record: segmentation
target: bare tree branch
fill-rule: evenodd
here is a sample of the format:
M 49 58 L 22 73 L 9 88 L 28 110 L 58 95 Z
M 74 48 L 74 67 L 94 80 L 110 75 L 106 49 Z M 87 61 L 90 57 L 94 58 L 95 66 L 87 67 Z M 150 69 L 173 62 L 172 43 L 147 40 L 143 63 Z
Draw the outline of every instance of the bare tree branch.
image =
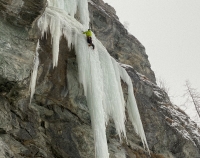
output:
M 190 83 L 187 79 L 185 86 L 186 86 L 186 94 L 192 99 L 192 103 L 193 103 L 197 112 L 199 119 L 200 117 L 200 93 L 198 93 L 196 89 L 192 88 Z
M 167 93 L 169 94 L 169 91 L 170 89 L 167 84 L 165 80 L 161 78 L 159 78 L 157 82 L 158 86 Z

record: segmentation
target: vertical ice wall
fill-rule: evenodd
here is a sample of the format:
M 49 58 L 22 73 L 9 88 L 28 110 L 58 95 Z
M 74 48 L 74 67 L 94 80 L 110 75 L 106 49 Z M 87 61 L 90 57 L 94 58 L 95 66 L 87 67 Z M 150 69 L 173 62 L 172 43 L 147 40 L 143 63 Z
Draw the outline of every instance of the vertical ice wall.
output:
M 48 4 L 48 8 L 54 9 L 58 9 L 63 11 L 72 17 L 75 17 L 75 14 L 77 14 L 77 17 L 80 21 L 82 25 L 86 28 L 90 27 L 89 26 L 89 18 L 88 5 L 87 0 L 47 0 Z
M 88 105 L 91 118 L 91 121 L 94 134 L 95 146 L 95 154 L 97 158 L 108 158 L 109 156 L 107 142 L 106 135 L 106 131 L 104 114 L 105 112 L 103 106 L 103 90 L 102 75 L 99 58 L 98 53 L 91 48 L 88 48 L 88 47 L 85 41 L 85 37 L 83 35 L 79 35 L 79 37 L 77 41 L 76 52 L 78 64 L 79 72 L 79 80 L 83 85 L 84 90 L 84 94 L 86 95 Z
M 75 48 L 77 59 L 79 74 L 79 82 L 83 84 L 84 89 L 84 93 L 87 99 L 87 103 L 89 108 L 94 135 L 95 145 L 95 153 L 97 158 L 108 158 L 109 156 L 106 135 L 106 123 L 112 118 L 115 124 L 116 130 L 120 137 L 126 135 L 125 127 L 124 123 L 126 118 L 125 115 L 125 103 L 121 85 L 121 79 L 128 84 L 128 95 L 127 108 L 130 119 L 136 131 L 140 136 L 144 145 L 148 148 L 143 128 L 137 106 L 134 96 L 132 82 L 126 71 L 111 57 L 103 45 L 93 35 L 93 41 L 96 46 L 94 50 L 87 45 L 85 37 L 81 32 L 88 29 L 89 21 L 88 5 L 87 0 L 48 0 L 48 5 L 40 19 L 38 21 L 38 26 L 40 29 L 43 37 L 49 30 L 51 34 L 52 40 L 53 67 L 58 65 L 59 46 L 60 38 L 62 35 L 67 39 L 69 48 L 70 48 L 72 43 Z

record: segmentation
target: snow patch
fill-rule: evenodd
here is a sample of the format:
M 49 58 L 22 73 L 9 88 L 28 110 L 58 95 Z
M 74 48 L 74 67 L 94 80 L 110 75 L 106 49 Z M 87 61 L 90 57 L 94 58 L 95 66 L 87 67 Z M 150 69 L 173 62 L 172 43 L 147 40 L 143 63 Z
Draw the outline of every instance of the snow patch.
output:
M 158 98 L 162 99 L 163 98 L 161 93 L 160 93 L 157 91 L 153 91 L 153 92 Z
M 119 63 L 120 65 L 121 66 L 125 68 L 134 68 L 130 65 Z

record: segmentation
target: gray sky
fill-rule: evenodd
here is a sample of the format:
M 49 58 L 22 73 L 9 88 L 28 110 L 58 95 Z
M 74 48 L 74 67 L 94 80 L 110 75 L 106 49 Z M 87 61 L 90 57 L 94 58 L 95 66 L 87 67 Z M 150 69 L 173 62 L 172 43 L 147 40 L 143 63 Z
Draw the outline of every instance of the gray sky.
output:
M 200 93 L 200 22 L 200 0 L 103 0 L 108 3 L 114 7 L 122 23 L 127 22 L 129 23 L 129 32 L 132 34 L 145 46 L 147 55 L 149 56 L 150 63 L 152 68 L 155 73 L 157 78 L 161 78 L 165 80 L 167 84 L 170 88 L 170 94 L 176 97 L 172 101 L 178 105 L 183 103 L 182 95 L 184 94 L 184 89 L 185 80 L 189 80 L 194 88 L 196 88 Z

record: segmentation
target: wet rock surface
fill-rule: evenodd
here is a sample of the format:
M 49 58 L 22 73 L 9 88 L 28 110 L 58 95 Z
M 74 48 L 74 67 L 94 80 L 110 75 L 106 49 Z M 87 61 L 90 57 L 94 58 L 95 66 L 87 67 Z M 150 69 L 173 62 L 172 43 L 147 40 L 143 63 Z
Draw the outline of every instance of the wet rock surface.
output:
M 37 29 L 31 32 L 32 38 L 30 38 L 30 33 L 26 28 L 40 15 L 40 11 L 43 10 L 43 1 L 34 1 L 34 6 L 39 6 L 37 9 L 33 8 L 34 18 L 30 17 L 30 21 L 23 18 L 17 18 L 21 12 L 26 11 L 25 4 L 32 3 L 24 0 L 22 6 L 22 0 L 8 1 L 0 0 L 0 8 L 4 7 L 5 9 L 1 9 L 0 22 L 0 34 L 0 157 L 5 158 L 24 158 L 31 157 L 58 158 L 93 158 L 95 154 L 95 150 L 90 118 L 85 96 L 83 94 L 83 89 L 81 84 L 79 84 L 75 51 L 67 47 L 67 42 L 63 37 L 61 40 L 58 67 L 53 69 L 52 65 L 51 42 L 51 38 L 48 34 L 46 39 L 41 39 L 40 42 L 39 56 L 40 62 L 37 80 L 36 92 L 30 104 L 29 87 L 30 77 L 37 40 L 33 34 Z M 99 39 L 104 43 L 112 56 L 122 63 L 130 64 L 133 68 L 127 67 L 126 68 L 133 81 L 135 95 L 149 146 L 153 158 L 200 158 L 200 130 L 195 123 L 191 121 L 187 115 L 177 107 L 171 103 L 166 93 L 154 84 L 155 80 L 154 74 L 151 69 L 143 46 L 132 36 L 122 31 L 126 31 L 117 19 L 114 9 L 99 0 L 93 0 L 90 6 L 91 17 L 94 31 Z M 127 117 L 126 127 L 127 133 L 127 144 L 125 139 L 120 143 L 119 138 L 116 134 L 114 123 L 110 121 L 107 128 L 107 134 L 110 158 L 122 158 L 125 154 L 127 158 L 149 158 L 148 153 L 143 149 L 141 140 L 134 132 L 133 128 Z M 13 22 L 9 20 L 11 6 L 14 4 L 20 8 L 25 8 L 12 11 L 15 18 Z M 124 92 L 126 97 L 126 86 L 124 83 Z M 105 10 L 110 10 L 109 15 L 106 14 Z M 27 18 L 33 14 L 26 14 Z M 108 31 L 108 37 L 104 35 Z M 100 22 L 105 20 L 105 24 Z M 115 42 L 119 42 L 117 46 Z

